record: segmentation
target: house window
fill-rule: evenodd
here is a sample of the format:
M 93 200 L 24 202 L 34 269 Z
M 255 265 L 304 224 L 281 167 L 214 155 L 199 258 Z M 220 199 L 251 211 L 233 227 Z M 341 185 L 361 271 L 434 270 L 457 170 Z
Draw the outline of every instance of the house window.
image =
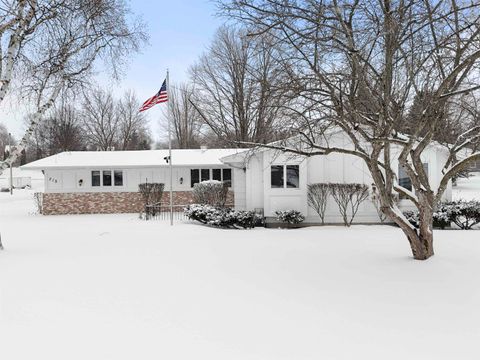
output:
M 299 169 L 299 165 L 271 165 L 271 188 L 299 188 L 300 173 Z
M 400 186 L 410 191 L 412 191 L 412 183 L 410 178 L 407 174 L 406 170 L 405 169 L 402 165 L 399 165 L 399 173 L 398 180 L 399 186 Z
M 232 169 L 225 169 L 215 168 L 213 169 L 191 169 L 191 187 L 193 188 L 195 184 L 203 181 L 214 180 L 225 182 L 230 188 L 232 183 Z
M 199 183 L 199 169 L 191 169 L 191 187 L 195 186 L 194 185 L 194 184 Z
M 93 170 L 95 171 L 91 171 L 91 181 L 92 187 L 108 186 L 109 187 L 113 185 L 118 186 L 123 186 L 123 170 L 105 170 L 101 171 L 97 170 Z
M 275 165 L 271 166 L 271 187 L 274 188 L 283 188 L 284 186 L 284 166 L 282 165 Z
M 229 187 L 231 187 L 232 183 L 232 173 L 231 169 L 223 169 L 222 172 L 222 181 Z
M 299 186 L 299 165 L 287 165 L 286 168 L 286 183 L 288 188 L 298 188 Z
M 222 179 L 222 169 L 212 169 L 212 180 L 214 180 L 221 181 Z
M 410 191 L 413 191 L 413 188 L 411 179 L 408 175 L 406 170 L 405 169 L 402 165 L 399 165 L 398 178 L 398 185 Z M 428 163 L 423 163 L 424 170 L 428 178 Z M 404 195 L 400 194 L 400 198 L 402 199 L 406 198 Z
M 104 170 L 103 173 L 103 186 L 111 186 L 112 184 L 112 173 L 109 169 L 108 171 Z
M 201 181 L 205 181 L 210 180 L 210 169 L 201 169 Z
M 118 170 L 114 170 L 114 185 L 117 186 L 123 186 L 123 171 Z
M 91 177 L 92 187 L 96 187 L 100 186 L 100 171 L 92 171 L 91 173 Z

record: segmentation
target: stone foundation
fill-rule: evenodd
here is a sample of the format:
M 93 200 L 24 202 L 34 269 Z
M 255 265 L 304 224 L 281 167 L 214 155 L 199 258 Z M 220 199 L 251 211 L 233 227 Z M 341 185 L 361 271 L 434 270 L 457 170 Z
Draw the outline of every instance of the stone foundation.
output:
M 47 215 L 74 214 L 100 214 L 123 213 L 140 213 L 143 209 L 143 204 L 140 193 L 135 192 L 97 192 L 93 193 L 43 193 L 42 214 Z M 173 205 L 182 206 L 193 203 L 192 191 L 177 191 L 173 193 Z M 162 204 L 168 207 L 169 201 L 169 192 L 164 192 L 162 200 Z M 227 204 L 233 204 L 233 193 L 229 192 Z

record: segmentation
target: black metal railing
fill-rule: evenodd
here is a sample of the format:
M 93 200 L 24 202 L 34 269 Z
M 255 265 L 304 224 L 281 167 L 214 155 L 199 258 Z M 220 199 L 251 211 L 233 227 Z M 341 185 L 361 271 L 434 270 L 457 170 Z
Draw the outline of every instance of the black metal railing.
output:
M 153 204 L 155 205 L 146 205 L 144 212 L 141 216 L 146 220 L 170 220 L 170 205 L 159 205 Z M 173 219 L 178 221 L 179 220 L 188 220 L 184 213 L 184 208 L 188 205 L 173 205 Z
M 142 218 L 146 220 L 170 220 L 170 206 L 167 204 L 152 204 L 144 206 L 144 211 L 141 215 Z M 188 205 L 173 205 L 173 219 L 179 221 L 189 220 L 187 219 L 189 218 L 185 215 L 184 210 Z M 234 204 L 226 204 L 225 207 L 228 208 L 233 208 Z

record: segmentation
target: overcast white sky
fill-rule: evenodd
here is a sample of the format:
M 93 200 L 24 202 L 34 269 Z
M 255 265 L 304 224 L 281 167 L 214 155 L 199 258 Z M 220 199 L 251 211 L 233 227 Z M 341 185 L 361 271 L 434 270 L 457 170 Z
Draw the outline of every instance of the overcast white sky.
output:
M 150 43 L 141 54 L 133 55 L 124 77 L 120 83 L 113 83 L 106 78 L 100 75 L 97 80 L 103 85 L 113 87 L 118 94 L 127 89 L 133 89 L 142 101 L 147 99 L 158 91 L 165 77 L 166 69 L 170 68 L 170 78 L 172 82 L 186 81 L 188 74 L 188 68 L 208 46 L 217 27 L 225 21 L 217 16 L 214 2 L 207 0 L 179 0 L 175 1 L 157 0 L 130 0 L 130 5 L 134 13 L 141 15 L 148 27 L 148 32 L 150 36 Z M 21 111 L 21 106 L 15 103 L 2 103 L 0 111 L 0 122 L 5 124 L 16 138 L 22 137 L 24 129 L 23 118 L 25 111 Z M 152 134 L 155 139 L 160 138 L 158 122 L 162 114 L 160 104 L 146 112 L 152 129 Z

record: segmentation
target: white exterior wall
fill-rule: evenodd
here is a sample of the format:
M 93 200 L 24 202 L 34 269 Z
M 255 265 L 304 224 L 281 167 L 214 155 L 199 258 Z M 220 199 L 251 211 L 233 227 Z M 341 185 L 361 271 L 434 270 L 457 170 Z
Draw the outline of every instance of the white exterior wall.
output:
M 296 157 L 291 154 L 283 154 L 274 150 L 265 150 L 254 155 L 248 160 L 246 178 L 246 209 L 251 210 L 262 207 L 266 216 L 275 216 L 275 211 L 292 209 L 300 211 L 307 216 L 306 222 L 320 222 L 319 216 L 307 205 L 307 185 L 314 183 L 360 183 L 368 185 L 370 189 L 373 181 L 366 165 L 363 160 L 352 155 L 333 153 L 326 156 L 316 156 L 308 158 Z M 287 188 L 271 188 L 270 165 L 285 165 L 287 164 L 300 164 L 300 187 L 295 189 Z M 437 188 L 441 179 L 441 170 L 446 160 L 446 153 L 432 146 L 424 152 L 422 160 L 428 164 L 428 173 L 433 189 Z M 369 223 L 380 221 L 377 211 L 370 197 L 360 206 L 354 222 Z M 337 223 L 342 222 L 337 205 L 331 196 L 327 205 L 325 222 L 330 223 Z M 340 133 L 329 139 L 330 146 L 348 147 L 348 139 Z M 412 205 L 408 200 L 401 200 L 399 205 L 403 209 L 409 209 Z M 444 196 L 445 200 L 451 200 L 451 183 Z M 398 161 L 394 160 L 391 165 L 398 176 Z M 399 150 L 392 149 L 392 159 L 398 158 Z
M 274 151 L 265 151 L 263 155 L 263 174 L 264 192 L 263 196 L 264 202 L 264 212 L 265 216 L 275 216 L 275 211 L 280 210 L 287 210 L 292 209 L 297 210 L 305 214 L 307 211 L 307 177 L 308 172 L 307 159 L 303 157 L 297 157 L 290 154 L 285 154 Z M 300 175 L 298 188 L 271 188 L 271 174 L 270 167 L 273 165 L 286 165 L 284 164 L 295 165 L 299 165 L 299 171 Z
M 103 168 L 84 168 L 53 170 L 45 170 L 45 192 L 50 193 L 91 192 L 137 192 L 139 183 L 152 182 L 165 183 L 165 190 L 168 190 L 170 185 L 169 167 L 145 168 Z M 97 170 L 123 170 L 123 186 L 97 186 L 93 187 L 91 184 L 91 172 Z M 226 166 L 209 166 L 187 167 L 177 167 L 173 166 L 173 191 L 189 191 L 193 188 L 190 187 L 190 171 L 192 168 L 199 169 L 206 168 L 210 169 L 215 168 L 229 168 Z M 232 186 L 235 187 L 235 177 L 237 173 L 232 170 Z M 83 180 L 83 186 L 79 185 L 80 180 Z
M 234 168 L 232 171 L 232 177 L 234 180 L 232 186 L 234 193 L 234 205 L 236 210 L 246 210 L 246 172 L 244 169 Z
M 330 154 L 326 156 L 315 156 L 308 159 L 309 166 L 308 179 L 308 184 L 319 183 L 359 183 L 368 185 L 370 188 L 373 181 L 363 160 L 351 155 L 341 154 Z M 369 196 L 367 200 L 360 205 L 359 210 L 355 218 L 356 222 L 368 223 L 380 221 L 375 207 Z M 339 212 L 338 207 L 331 195 L 327 203 L 325 217 L 325 223 L 338 223 L 343 221 Z M 320 219 L 317 213 L 312 208 L 308 207 L 307 217 L 306 221 L 311 222 L 318 222 Z
M 249 160 L 246 166 L 246 172 L 245 176 L 246 180 L 246 210 L 264 209 L 264 195 L 263 162 L 263 154 L 264 153 L 260 152 L 253 155 Z

